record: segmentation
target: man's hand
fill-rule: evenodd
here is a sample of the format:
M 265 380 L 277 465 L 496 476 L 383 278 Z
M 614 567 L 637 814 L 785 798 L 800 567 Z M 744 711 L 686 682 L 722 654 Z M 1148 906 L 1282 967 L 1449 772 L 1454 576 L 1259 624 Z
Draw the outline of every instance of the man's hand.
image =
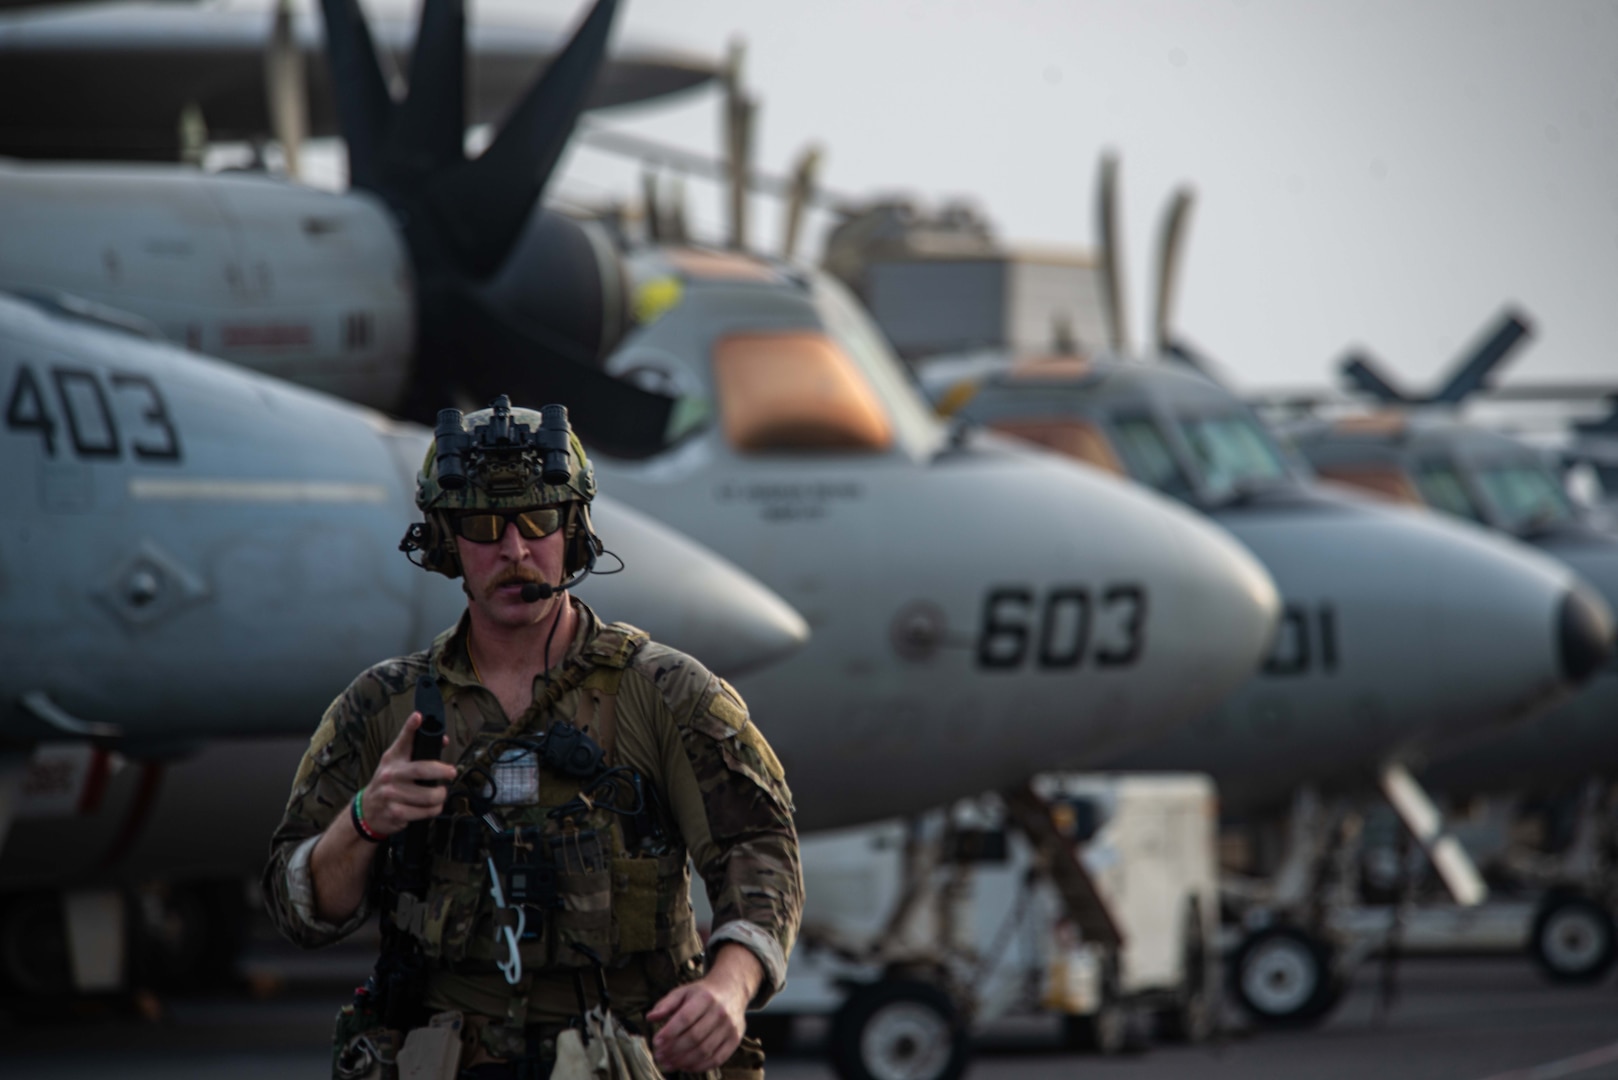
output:
M 444 786 L 419 786 L 418 780 L 451 782 L 456 774 L 455 766 L 439 761 L 410 761 L 411 742 L 422 721 L 421 713 L 412 713 L 394 742 L 383 754 L 362 797 L 363 819 L 370 830 L 385 836 L 397 832 L 412 822 L 435 816 L 441 811 L 448 793 Z M 333 819 L 311 853 L 310 867 L 316 912 L 320 920 L 342 924 L 360 908 L 378 846 L 361 837 L 351 822 L 347 805 Z
M 662 1025 L 651 1043 L 656 1064 L 664 1071 L 701 1072 L 718 1067 L 734 1053 L 745 1031 L 745 1012 L 756 993 L 764 973 L 759 960 L 744 946 L 730 943 L 721 946 L 710 971 L 699 981 L 676 988 L 655 1004 L 646 1015 L 649 1022 Z
M 383 754 L 370 781 L 364 788 L 362 807 L 365 824 L 376 833 L 387 836 L 399 831 L 412 822 L 437 816 L 441 812 L 447 796 L 446 784 L 455 779 L 456 770 L 453 765 L 440 761 L 410 761 L 413 736 L 423 720 L 420 712 L 412 712 L 395 741 Z M 417 781 L 431 781 L 433 786 L 422 786 Z

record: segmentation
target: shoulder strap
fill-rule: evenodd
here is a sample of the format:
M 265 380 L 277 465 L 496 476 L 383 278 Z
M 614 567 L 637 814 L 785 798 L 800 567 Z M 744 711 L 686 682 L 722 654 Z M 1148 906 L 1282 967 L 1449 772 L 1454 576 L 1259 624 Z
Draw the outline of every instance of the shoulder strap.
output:
M 646 632 L 628 623 L 614 622 L 605 625 L 581 652 L 591 667 L 612 669 L 620 671 L 628 667 L 634 656 L 651 638 Z

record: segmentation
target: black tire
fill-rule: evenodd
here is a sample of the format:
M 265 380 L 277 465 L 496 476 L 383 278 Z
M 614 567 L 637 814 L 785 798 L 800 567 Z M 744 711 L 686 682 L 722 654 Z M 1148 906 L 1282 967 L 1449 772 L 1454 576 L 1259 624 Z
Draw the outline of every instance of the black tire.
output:
M 967 1033 L 952 999 L 940 988 L 925 982 L 906 979 L 888 979 L 856 989 L 833 1016 L 828 1044 L 833 1065 L 841 1080 L 957 1080 L 964 1071 L 969 1057 Z
M 1341 1000 L 1346 984 L 1335 975 L 1332 948 L 1314 935 L 1294 927 L 1274 926 L 1249 934 L 1238 947 L 1230 967 L 1230 991 L 1258 1026 L 1304 1028 L 1321 1022 Z
M 60 1002 L 73 994 L 73 977 L 61 897 L 52 891 L 12 895 L 0 903 L 0 993 L 14 1006 L 43 1001 Z
M 141 917 L 137 923 L 138 980 L 143 986 L 166 993 L 204 993 L 232 987 L 240 981 L 239 962 L 247 941 L 248 907 L 243 883 L 237 880 L 212 880 L 170 884 L 142 895 L 139 905 Z
M 1545 975 L 1554 982 L 1569 984 L 1592 984 L 1606 976 L 1618 958 L 1618 935 L 1611 912 L 1580 893 L 1555 892 L 1545 898 L 1536 914 L 1529 941 L 1530 954 Z

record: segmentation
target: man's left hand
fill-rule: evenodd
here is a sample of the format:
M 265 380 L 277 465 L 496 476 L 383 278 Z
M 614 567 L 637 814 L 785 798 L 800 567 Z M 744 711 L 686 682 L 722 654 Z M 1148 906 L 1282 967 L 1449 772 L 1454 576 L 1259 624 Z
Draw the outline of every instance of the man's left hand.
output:
M 654 1058 L 659 1068 L 667 1072 L 700 1072 L 716 1068 L 732 1056 L 746 1030 L 745 1012 L 763 977 L 763 967 L 747 948 L 728 943 L 720 949 L 709 972 L 698 981 L 676 988 L 656 1003 L 646 1014 L 649 1022 L 662 1025 L 651 1042 Z

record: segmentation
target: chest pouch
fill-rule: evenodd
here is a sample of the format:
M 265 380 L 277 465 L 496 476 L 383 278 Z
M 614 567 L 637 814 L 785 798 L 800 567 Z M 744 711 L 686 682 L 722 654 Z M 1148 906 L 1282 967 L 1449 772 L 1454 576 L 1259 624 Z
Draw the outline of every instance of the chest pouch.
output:
M 609 824 L 605 827 L 572 829 L 549 837 L 555 875 L 557 904 L 547 930 L 547 962 L 561 966 L 590 966 L 586 949 L 606 957 L 613 952 L 612 927 L 612 860 L 621 844 L 617 830 Z
M 540 938 L 553 912 L 560 906 L 556 867 L 551 859 L 542 826 L 518 826 L 490 838 L 489 849 L 496 870 L 501 876 L 507 906 L 525 911 L 523 941 L 531 941 Z

